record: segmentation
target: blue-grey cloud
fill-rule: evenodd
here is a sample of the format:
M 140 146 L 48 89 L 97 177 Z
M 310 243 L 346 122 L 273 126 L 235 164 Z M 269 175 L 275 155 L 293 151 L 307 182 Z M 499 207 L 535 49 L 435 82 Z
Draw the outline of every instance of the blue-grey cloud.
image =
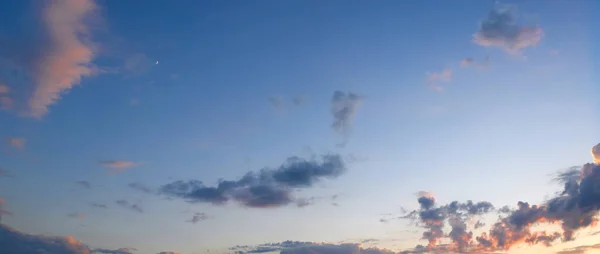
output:
M 363 97 L 354 93 L 350 92 L 335 91 L 331 100 L 331 111 L 333 118 L 332 128 L 337 132 L 342 134 L 346 139 L 350 132 L 351 132 L 352 122 L 363 100 Z
M 25 234 L 5 225 L 0 224 L 0 253 L 21 254 L 47 253 L 52 254 L 89 254 L 90 252 L 87 246 L 72 237 L 41 236 Z
M 77 181 L 74 183 L 86 189 L 91 189 L 92 187 L 91 183 L 87 181 Z
M 106 249 L 98 248 L 100 249 L 95 249 L 91 250 L 91 253 L 113 254 L 130 254 L 135 253 L 132 251 L 136 251 L 136 249 L 134 248 L 127 248 L 111 249 Z
M 333 244 L 327 243 L 304 242 L 300 241 L 285 241 L 278 243 L 271 243 L 254 246 L 236 246 L 229 249 L 238 253 L 263 253 L 278 252 L 281 254 L 394 254 L 395 252 L 389 250 L 376 248 L 362 248 L 360 243 Z
M 202 221 L 208 219 L 209 217 L 208 215 L 202 212 L 196 212 L 191 219 L 186 222 L 189 222 L 195 224 L 200 221 Z
M 124 208 L 126 208 L 139 213 L 143 213 L 143 210 L 140 205 L 136 204 L 130 204 L 128 201 L 124 200 L 117 200 L 115 203 L 120 206 Z
M 508 52 L 513 53 L 517 53 L 521 50 L 538 44 L 541 40 L 543 36 L 543 32 L 541 28 L 537 27 L 528 27 L 518 25 L 516 21 L 516 11 L 513 7 L 502 5 L 496 5 L 488 14 L 487 18 L 481 22 L 479 30 L 473 35 L 473 42 L 479 45 L 486 46 L 497 47 L 502 48 Z
M 136 183 L 132 183 L 128 184 L 129 187 L 135 190 L 150 194 L 156 193 L 154 192 L 156 191 L 140 183 L 134 182 Z
M 316 183 L 325 179 L 333 179 L 344 173 L 346 169 L 343 159 L 340 155 L 324 155 L 320 161 L 308 160 L 297 157 L 291 157 L 282 165 L 277 168 L 264 168 L 255 172 L 249 172 L 237 180 L 220 180 L 216 186 L 206 186 L 200 181 L 195 180 L 187 181 L 177 181 L 160 187 L 160 193 L 172 197 L 181 198 L 190 202 L 196 202 L 209 203 L 217 205 L 224 204 L 230 201 L 234 201 L 244 206 L 260 208 L 286 206 L 294 201 L 293 193 L 294 189 L 311 187 Z

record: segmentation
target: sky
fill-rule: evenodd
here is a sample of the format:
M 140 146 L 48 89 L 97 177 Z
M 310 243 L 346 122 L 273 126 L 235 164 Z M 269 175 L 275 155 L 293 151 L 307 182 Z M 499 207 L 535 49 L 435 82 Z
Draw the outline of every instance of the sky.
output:
M 53 0 L 4 2 L 0 11 L 0 253 L 152 253 L 295 253 L 387 254 L 394 253 L 600 253 L 600 228 L 596 227 L 600 205 L 600 103 L 598 30 L 600 3 L 593 1 L 315 1 L 182 1 Z

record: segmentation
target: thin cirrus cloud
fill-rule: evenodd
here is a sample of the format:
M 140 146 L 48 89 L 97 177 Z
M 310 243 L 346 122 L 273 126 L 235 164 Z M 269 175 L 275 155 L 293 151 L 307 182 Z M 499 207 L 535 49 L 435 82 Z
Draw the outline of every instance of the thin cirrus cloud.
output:
M 512 54 L 519 54 L 523 49 L 537 45 L 541 40 L 543 36 L 543 30 L 538 27 L 521 26 L 517 24 L 516 11 L 514 7 L 503 5 L 497 5 L 489 12 L 487 18 L 481 22 L 479 30 L 473 35 L 473 42 L 478 45 L 489 47 L 496 47 L 501 48 Z
M 41 4 L 39 28 L 26 30 L 30 31 L 41 30 L 41 33 L 29 34 L 30 38 L 14 38 L 5 48 L 7 60 L 19 70 L 23 70 L 28 75 L 32 85 L 30 92 L 21 104 L 25 107 L 21 112 L 24 117 L 41 118 L 49 112 L 49 107 L 59 101 L 61 96 L 77 85 L 81 83 L 82 79 L 96 73 L 96 68 L 92 63 L 97 54 L 97 48 L 92 39 L 92 28 L 90 24 L 98 17 L 98 8 L 94 0 L 60 0 L 58 1 L 48 1 Z M 3 105 L 12 104 L 12 98 L 4 96 L 0 98 Z
M 325 179 L 335 179 L 346 171 L 345 163 L 340 155 L 323 155 L 319 161 L 313 159 L 309 160 L 296 157 L 289 157 L 284 164 L 274 169 L 265 168 L 257 172 L 249 172 L 237 180 L 220 180 L 216 186 L 206 186 L 199 180 L 177 181 L 164 185 L 160 189 L 161 194 L 174 198 L 180 198 L 192 203 L 207 203 L 217 205 L 222 205 L 232 201 L 246 207 L 259 208 L 272 208 L 284 206 L 294 203 L 296 199 L 293 194 L 296 189 L 308 188 Z

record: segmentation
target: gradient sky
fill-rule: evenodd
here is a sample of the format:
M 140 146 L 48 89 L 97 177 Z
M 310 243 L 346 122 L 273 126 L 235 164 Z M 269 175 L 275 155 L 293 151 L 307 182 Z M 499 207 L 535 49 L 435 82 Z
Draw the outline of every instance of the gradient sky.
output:
M 498 207 L 524 201 L 537 205 L 563 189 L 551 180 L 557 171 L 591 162 L 590 148 L 600 142 L 600 92 L 598 30 L 600 4 L 593 1 L 426 1 L 124 1 L 63 0 L 59 1 L 11 1 L 0 4 L 0 137 L 2 141 L 0 152 L 0 212 L 4 224 L 27 234 L 71 236 L 93 248 L 136 248 L 138 253 L 173 251 L 184 253 L 226 252 L 232 246 L 282 242 L 286 240 L 334 243 L 356 243 L 366 239 L 378 239 L 376 246 L 399 252 L 427 242 L 420 239 L 423 229 L 402 220 L 379 221 L 406 210 L 418 209 L 416 192 L 430 191 L 441 205 L 456 200 L 488 201 Z M 238 180 L 249 171 L 280 167 L 290 156 L 315 157 L 325 154 L 340 154 L 348 171 L 337 177 L 320 179 L 313 186 L 294 191 L 294 197 L 315 202 L 301 208 L 293 202 L 279 207 L 252 208 L 233 201 L 223 205 L 196 203 L 163 195 L 161 187 L 178 180 L 199 180 L 212 187 L 221 179 Z M 514 6 L 519 26 L 542 32 L 508 47 L 505 41 L 478 42 L 474 38 L 491 9 Z M 334 91 L 357 96 L 348 102 L 341 130 L 333 128 Z M 539 249 L 537 253 L 553 253 L 561 249 L 600 241 L 600 235 L 591 238 L 587 229 L 580 232 L 576 241 Z M 201 215 L 196 223 L 190 222 L 197 212 Z

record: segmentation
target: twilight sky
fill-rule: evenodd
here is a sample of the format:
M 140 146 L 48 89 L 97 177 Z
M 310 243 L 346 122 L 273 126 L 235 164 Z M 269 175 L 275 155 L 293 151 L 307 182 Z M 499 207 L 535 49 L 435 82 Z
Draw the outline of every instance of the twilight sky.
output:
M 254 253 L 315 254 L 450 253 L 600 253 L 600 227 L 595 227 L 600 206 L 600 146 L 600 112 L 599 39 L 600 1 L 340 1 L 193 1 L 50 0 L 46 1 L 5 1 L 0 6 L 0 253 L 115 253 Z

